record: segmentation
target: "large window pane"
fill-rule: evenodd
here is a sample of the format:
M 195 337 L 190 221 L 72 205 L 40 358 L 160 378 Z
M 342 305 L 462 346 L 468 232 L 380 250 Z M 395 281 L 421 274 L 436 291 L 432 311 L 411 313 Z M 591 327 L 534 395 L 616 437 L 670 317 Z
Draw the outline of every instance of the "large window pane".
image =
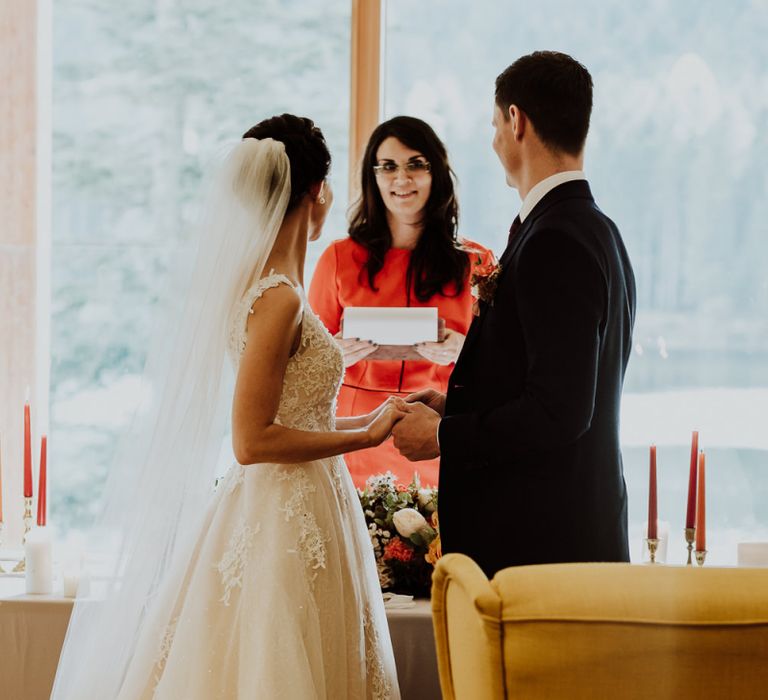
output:
M 639 301 L 635 351 L 630 364 L 623 410 L 622 438 L 630 502 L 632 556 L 638 558 L 646 509 L 648 444 L 659 443 L 660 518 L 669 521 L 672 533 L 670 560 L 682 562 L 689 440 L 692 429 L 699 429 L 708 458 L 710 562 L 733 563 L 738 540 L 768 538 L 768 330 L 768 286 L 763 269 L 768 252 L 767 220 L 768 104 L 768 16 L 762 3 L 726 3 L 667 0 L 643 4 L 543 0 L 534 7 L 520 3 L 386 0 L 385 115 L 410 114 L 429 120 L 446 142 L 460 181 L 463 234 L 501 251 L 520 199 L 505 186 L 503 174 L 490 145 L 494 78 L 517 57 L 540 48 L 563 50 L 587 64 L 595 81 L 595 104 L 585 167 L 599 205 L 620 225 L 637 273 Z
M 51 418 L 52 422 L 52 520 L 64 530 L 80 526 L 96 503 L 118 436 L 129 421 L 137 396 L 153 308 L 189 222 L 194 218 L 201 176 L 213 153 L 262 118 L 287 111 L 312 117 L 324 130 L 334 156 L 333 181 L 339 202 L 328 221 L 329 232 L 344 232 L 349 100 L 349 1 L 271 0 L 196 1 L 138 0 L 128 3 L 83 0 L 54 4 L 54 230 L 53 234 Z M 323 244 L 310 248 L 308 265 L 311 269 Z

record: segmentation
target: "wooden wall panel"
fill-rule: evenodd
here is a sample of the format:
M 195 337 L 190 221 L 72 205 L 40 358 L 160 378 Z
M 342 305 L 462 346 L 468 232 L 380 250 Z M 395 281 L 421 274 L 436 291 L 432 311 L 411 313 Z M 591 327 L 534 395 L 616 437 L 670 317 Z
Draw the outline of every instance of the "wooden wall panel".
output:
M 36 347 L 36 301 L 37 117 L 37 1 L 0 0 L 0 429 L 3 469 L 3 497 L 6 546 L 20 543 L 22 527 L 22 453 L 23 403 L 26 387 L 35 395 Z

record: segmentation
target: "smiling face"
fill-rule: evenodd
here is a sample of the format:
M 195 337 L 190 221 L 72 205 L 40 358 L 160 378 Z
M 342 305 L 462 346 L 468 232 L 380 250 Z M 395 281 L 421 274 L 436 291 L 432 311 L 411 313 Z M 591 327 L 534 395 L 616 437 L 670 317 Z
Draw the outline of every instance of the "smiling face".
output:
M 431 174 L 427 168 L 415 166 L 405 167 L 410 163 L 428 163 L 423 154 L 406 146 L 395 137 L 388 137 L 379 146 L 376 153 L 376 164 L 386 167 L 376 174 L 376 182 L 389 216 L 405 223 L 414 223 L 419 222 L 430 195 L 432 180 Z M 387 167 L 396 168 L 394 172 L 386 172 Z

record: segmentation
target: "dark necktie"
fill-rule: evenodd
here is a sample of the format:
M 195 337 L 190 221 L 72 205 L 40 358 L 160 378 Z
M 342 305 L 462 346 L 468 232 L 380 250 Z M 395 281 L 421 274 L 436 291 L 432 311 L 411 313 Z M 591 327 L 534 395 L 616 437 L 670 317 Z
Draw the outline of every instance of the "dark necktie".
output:
M 521 221 L 519 215 L 515 217 L 515 218 L 511 226 L 509 233 L 508 242 L 508 246 L 511 244 L 514 238 L 521 226 Z

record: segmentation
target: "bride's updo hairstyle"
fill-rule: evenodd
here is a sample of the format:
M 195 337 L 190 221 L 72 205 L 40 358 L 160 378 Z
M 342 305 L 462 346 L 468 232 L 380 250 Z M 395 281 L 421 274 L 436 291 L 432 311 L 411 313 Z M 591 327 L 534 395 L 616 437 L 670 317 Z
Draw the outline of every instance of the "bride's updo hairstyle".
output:
M 287 114 L 283 114 L 261 121 L 244 133 L 243 138 L 264 139 L 269 138 L 283 143 L 290 165 L 290 182 L 291 188 L 287 211 L 291 211 L 310 190 L 311 186 L 322 182 L 328 175 L 331 162 L 331 156 L 322 132 L 311 119 Z

